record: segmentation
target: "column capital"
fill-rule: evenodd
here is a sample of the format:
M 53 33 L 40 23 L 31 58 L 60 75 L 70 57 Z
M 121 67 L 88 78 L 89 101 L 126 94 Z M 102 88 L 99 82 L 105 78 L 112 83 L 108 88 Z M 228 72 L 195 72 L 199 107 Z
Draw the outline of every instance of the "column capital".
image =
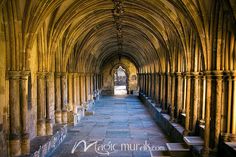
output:
M 21 75 L 21 71 L 8 71 L 8 78 L 11 79 L 16 80 L 20 79 Z
M 230 80 L 235 80 L 236 78 L 236 71 L 224 71 L 224 73 L 223 73 L 225 78 L 229 79 Z
M 211 71 L 204 71 L 203 74 L 207 79 L 211 79 L 216 78 L 214 79 L 219 79 L 223 78 L 224 74 L 224 72 L 220 70 L 215 70 Z
M 76 73 L 73 73 L 74 78 L 78 78 L 79 76 L 79 74 L 75 72 Z
M 38 79 L 46 79 L 46 77 L 48 73 L 46 72 L 37 72 L 37 75 Z
M 236 71 L 231 71 L 230 73 L 232 78 L 235 80 L 236 80 Z
M 75 73 L 71 72 L 69 72 L 67 73 L 68 77 L 69 77 L 73 78 Z
M 47 72 L 46 77 L 47 80 L 51 80 L 53 78 L 54 74 L 53 72 Z
M 190 78 L 192 76 L 192 72 L 188 71 L 184 71 L 186 72 L 183 72 L 183 76 L 188 77 L 186 78 Z
M 54 74 L 56 78 L 60 78 L 61 76 L 61 72 L 55 72 Z
M 176 73 L 174 72 L 170 72 L 170 76 L 173 77 L 177 76 L 176 75 Z
M 78 75 L 81 76 L 85 76 L 85 73 L 81 72 L 78 72 Z
M 182 72 L 175 72 L 175 75 L 178 77 L 182 77 L 183 76 Z
M 61 72 L 61 77 L 62 79 L 66 79 L 68 74 L 67 72 Z
M 26 79 L 30 76 L 31 72 L 29 71 L 21 71 L 21 77 L 22 79 Z
M 213 71 L 203 71 L 203 75 L 207 78 L 205 79 L 212 79 L 212 75 L 213 77 L 212 72 Z
M 191 76 L 194 78 L 198 78 L 200 76 L 200 72 L 191 72 Z
M 224 74 L 223 71 L 219 70 L 215 70 L 217 71 L 212 71 L 212 74 L 214 78 L 219 79 L 223 79 Z

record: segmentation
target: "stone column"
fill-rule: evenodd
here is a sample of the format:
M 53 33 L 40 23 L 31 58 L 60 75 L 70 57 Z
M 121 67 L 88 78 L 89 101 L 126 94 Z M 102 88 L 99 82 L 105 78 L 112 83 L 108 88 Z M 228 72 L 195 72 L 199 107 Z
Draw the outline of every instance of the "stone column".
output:
M 74 89 L 73 82 L 74 76 L 73 75 L 75 74 L 71 73 L 68 73 L 68 111 L 72 111 L 73 109 L 73 105 L 74 107 L 73 102 L 73 87 Z
M 37 89 L 37 101 L 37 120 L 38 118 L 37 125 L 37 132 L 38 136 L 45 136 L 46 134 L 46 125 L 45 121 L 46 113 L 45 114 L 46 108 L 46 74 L 48 73 L 44 72 L 38 72 Z
M 93 84 L 93 80 L 94 74 L 91 74 L 90 77 L 90 99 L 93 100 L 94 91 L 93 86 L 94 88 Z
M 166 101 L 167 99 L 166 103 L 167 101 L 166 105 L 167 109 L 171 106 L 172 98 L 172 90 L 171 92 L 172 85 L 172 81 L 170 73 L 168 73 L 170 72 L 166 73 L 167 77 L 167 85 L 166 83 L 167 89 L 166 94 L 167 96 Z
M 192 73 L 193 81 L 192 79 L 193 87 L 192 85 L 193 89 L 193 98 L 192 113 L 192 119 L 191 123 L 192 121 L 191 127 L 192 133 L 195 133 L 196 129 L 196 125 L 198 117 L 198 113 L 199 97 L 199 73 L 197 72 L 192 72 L 191 75 Z
M 142 93 L 144 93 L 145 87 L 145 78 L 143 77 L 145 77 L 143 73 L 141 75 L 142 81 L 141 85 L 142 83 Z
M 165 112 L 166 111 L 165 104 L 165 89 L 166 91 L 165 84 L 165 73 L 162 73 L 161 76 L 161 85 L 160 90 L 161 88 L 160 92 L 162 92 L 160 94 L 161 98 L 161 102 L 162 112 Z
M 210 71 L 205 71 L 204 73 L 206 77 L 206 96 L 205 113 L 205 123 L 204 140 L 204 144 L 202 152 L 203 157 L 204 156 L 208 156 L 209 154 L 209 150 L 210 134 L 210 114 L 212 102 L 212 90 L 211 92 L 212 86 L 212 75 Z
M 145 95 L 148 96 L 149 92 L 148 94 L 149 81 L 149 75 L 147 74 L 145 74 Z
M 68 122 L 67 111 L 67 107 L 68 103 L 67 100 L 68 102 L 67 97 L 67 91 L 68 93 L 67 88 L 67 74 L 68 73 L 64 72 L 62 73 L 61 74 L 61 97 L 62 113 L 62 123 L 66 123 L 65 124 Z
M 163 74 L 163 105 L 162 103 L 163 108 L 162 106 L 163 111 L 161 112 L 167 112 L 168 108 L 167 109 L 168 101 L 168 72 L 167 72 Z
M 214 71 L 213 73 L 215 80 L 215 100 L 214 98 L 215 102 L 215 119 L 214 136 L 214 140 L 215 148 L 217 151 L 218 141 L 219 143 L 219 138 L 221 130 L 221 116 L 222 100 L 222 95 L 223 79 L 223 71 Z
M 148 89 L 149 87 L 148 91 L 149 91 L 148 97 L 150 97 L 151 99 L 152 95 L 152 73 L 149 73 L 149 82 L 148 80 L 149 84 L 149 85 Z
M 175 91 L 176 93 L 175 85 L 175 81 L 176 77 L 175 79 L 175 73 L 171 73 L 171 77 L 172 81 L 170 82 L 172 82 L 171 87 L 171 116 L 170 121 L 174 121 L 175 119 Z
M 232 102 L 232 114 L 231 119 L 232 119 L 231 123 L 232 129 L 231 127 L 231 132 L 230 141 L 234 141 L 235 143 L 236 139 L 236 71 L 232 71 L 231 74 L 233 82 L 232 87 L 232 93 L 233 91 L 232 99 L 233 97 Z
M 78 104 L 78 98 L 79 100 L 78 93 L 79 95 L 78 91 L 79 87 L 78 89 L 78 75 L 77 73 L 73 73 L 72 89 L 73 93 L 72 100 L 73 107 L 72 105 L 72 124 L 76 125 L 78 122 L 78 112 L 77 108 Z
M 84 74 L 81 74 L 79 75 L 80 79 L 80 91 L 81 105 L 83 105 L 84 104 L 86 99 L 85 98 L 85 83 L 84 76 L 85 78 Z M 99 82 L 99 88 L 100 86 L 100 80 Z
M 145 74 L 145 95 L 148 96 L 148 89 L 147 91 L 148 87 L 148 76 L 149 75 Z
M 198 81 L 202 81 L 200 82 L 201 86 L 200 84 L 201 89 L 200 91 L 201 95 L 200 102 L 201 106 L 200 107 L 201 110 L 200 115 L 200 125 L 203 125 L 205 122 L 205 99 L 206 93 L 205 95 L 206 87 L 206 78 L 203 74 L 202 72 L 201 75 L 201 79 Z
M 96 74 L 94 74 L 93 77 L 93 99 L 96 100 L 97 91 L 96 86 Z
M 80 78 L 79 73 L 76 73 L 75 77 L 76 75 L 75 79 L 76 77 L 76 89 L 77 101 L 77 105 L 81 105 L 82 104 L 81 101 L 80 92 L 81 94 L 80 87 Z
M 155 100 L 156 90 L 155 85 L 156 87 L 155 83 L 156 85 L 156 73 L 153 73 L 152 76 L 152 100 L 156 101 Z
M 190 131 L 189 129 L 190 123 L 190 109 L 191 97 L 190 99 L 191 95 L 191 76 L 190 72 L 186 72 L 185 74 L 186 78 L 186 98 L 185 115 L 186 113 L 185 122 L 185 126 L 184 135 L 188 135 Z
M 77 107 L 79 103 L 79 86 L 78 77 L 78 73 L 74 73 L 73 77 L 74 75 L 73 86 L 73 112 L 76 113 L 77 113 Z
M 86 79 L 86 93 L 87 97 L 86 102 L 90 101 L 91 100 L 90 93 L 91 95 L 90 86 L 90 77 L 91 75 L 90 74 L 86 74 L 85 81 Z
M 176 118 L 176 122 L 178 122 L 180 114 L 181 111 L 182 113 L 183 99 L 183 80 L 182 73 L 180 72 L 176 72 L 177 82 L 177 99 L 176 104 L 177 102 L 176 107 L 176 113 L 177 117 Z
M 55 74 L 55 111 L 56 109 L 55 114 L 55 122 L 59 124 L 63 123 L 62 122 L 62 114 L 61 107 L 62 109 L 61 104 L 61 73 L 57 72 Z
M 141 76 L 142 74 L 142 93 L 145 93 L 145 76 L 142 72 Z
M 54 80 L 53 73 L 48 73 L 46 76 L 46 135 L 53 135 L 53 123 L 52 119 L 55 118 L 51 116 L 54 114 L 55 101 L 54 98 L 55 98 L 54 91 Z
M 24 71 L 22 72 L 21 72 L 20 89 L 21 107 L 21 115 L 22 129 L 21 134 L 22 132 L 21 141 L 21 155 L 26 155 L 30 153 L 30 145 L 29 128 L 29 123 L 28 102 L 28 80 L 30 75 L 30 71 Z
M 9 71 L 9 102 L 10 128 L 9 142 L 10 152 L 11 156 L 17 156 L 21 155 L 21 134 L 20 115 L 20 95 L 19 90 L 20 72 L 18 71 Z
M 159 89 L 160 85 L 160 77 L 159 73 L 156 73 L 156 77 L 155 86 L 155 96 L 156 102 L 159 106 L 160 102 L 160 87 Z

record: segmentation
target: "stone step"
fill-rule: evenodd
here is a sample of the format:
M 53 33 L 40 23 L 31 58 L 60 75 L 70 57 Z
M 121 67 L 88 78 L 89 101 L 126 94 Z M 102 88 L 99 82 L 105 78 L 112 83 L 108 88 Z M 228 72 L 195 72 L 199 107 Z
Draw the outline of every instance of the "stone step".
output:
M 190 150 L 186 144 L 184 143 L 166 143 L 167 149 L 169 152 L 171 156 L 172 157 L 187 157 L 191 156 L 191 154 Z

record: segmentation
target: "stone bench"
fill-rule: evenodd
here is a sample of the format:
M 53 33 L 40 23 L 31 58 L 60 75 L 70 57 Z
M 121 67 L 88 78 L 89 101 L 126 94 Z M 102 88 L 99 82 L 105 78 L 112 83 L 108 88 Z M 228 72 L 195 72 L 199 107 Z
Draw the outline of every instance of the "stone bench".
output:
M 184 139 L 185 143 L 189 146 L 191 150 L 194 155 L 195 156 L 199 156 L 201 153 L 201 151 L 203 147 L 204 142 L 202 138 L 199 136 L 186 136 L 182 139 Z
M 204 143 L 203 139 L 199 136 L 184 136 L 184 138 L 183 138 L 187 145 L 190 146 L 202 146 Z
M 167 149 L 169 152 L 171 156 L 172 157 L 187 157 L 191 156 L 191 154 L 190 150 L 186 144 L 184 143 L 166 143 Z
M 30 154 L 28 155 L 23 155 L 19 157 L 43 157 L 50 156 L 57 147 L 62 143 L 65 138 L 67 134 L 67 125 L 61 125 L 57 124 L 59 125 L 55 125 L 53 129 L 53 135 L 49 136 L 47 136 L 35 137 L 35 138 L 31 140 L 30 149 L 31 147 Z

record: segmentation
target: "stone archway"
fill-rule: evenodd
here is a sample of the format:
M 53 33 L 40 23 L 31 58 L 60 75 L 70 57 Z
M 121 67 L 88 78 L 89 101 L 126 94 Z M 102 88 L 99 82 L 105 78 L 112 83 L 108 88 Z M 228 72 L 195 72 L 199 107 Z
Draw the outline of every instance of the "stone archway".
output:
M 130 87 L 129 85 L 130 81 L 129 76 L 130 78 L 130 73 L 129 69 L 125 64 L 121 63 L 117 63 L 116 65 L 111 68 L 110 74 L 112 77 L 113 83 L 112 81 L 113 93 L 114 95 L 121 95 L 130 94 L 130 90 L 129 87 Z M 119 71 L 117 70 L 123 71 L 125 76 L 124 75 L 125 83 L 123 79 L 123 81 L 120 85 L 116 85 L 116 76 L 115 74 Z M 121 93 L 119 94 L 119 93 L 118 90 L 116 94 L 116 89 L 120 90 Z M 123 86 L 121 85 L 122 83 L 123 85 Z M 126 90 L 126 92 L 123 91 Z
M 114 95 L 124 95 L 128 94 L 128 77 L 125 69 L 121 66 L 119 66 L 115 71 L 114 75 L 113 73 L 114 89 Z

